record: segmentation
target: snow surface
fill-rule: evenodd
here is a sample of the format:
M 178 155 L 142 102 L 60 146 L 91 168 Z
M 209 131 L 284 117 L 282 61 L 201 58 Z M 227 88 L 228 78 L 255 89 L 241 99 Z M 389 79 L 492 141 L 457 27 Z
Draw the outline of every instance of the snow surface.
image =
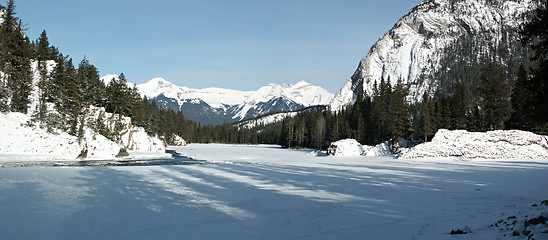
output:
M 514 159 L 548 159 L 548 140 L 547 136 L 539 135 L 529 132 L 517 130 L 503 130 L 484 132 L 470 132 L 463 130 L 452 130 L 440 129 L 435 135 L 431 142 L 420 144 L 410 149 L 399 157 L 404 158 L 444 157 L 455 156 L 461 156 L 468 159 L 475 158 Z
M 547 180 L 548 161 L 514 161 L 482 160 L 466 161 L 460 158 L 397 159 L 390 157 L 323 157 L 311 151 L 283 149 L 277 146 L 191 145 L 173 148 L 185 155 L 210 160 L 208 164 L 177 166 L 117 167 L 58 167 L 0 168 L 0 230 L 2 239 L 275 239 L 512 239 L 512 231 L 505 227 L 490 226 L 514 216 L 523 223 L 525 215 L 540 215 L 548 209 L 539 203 L 548 197 Z M 535 225 L 535 239 L 546 239 L 546 225 Z M 469 233 L 458 236 L 449 234 L 451 230 L 470 229 Z

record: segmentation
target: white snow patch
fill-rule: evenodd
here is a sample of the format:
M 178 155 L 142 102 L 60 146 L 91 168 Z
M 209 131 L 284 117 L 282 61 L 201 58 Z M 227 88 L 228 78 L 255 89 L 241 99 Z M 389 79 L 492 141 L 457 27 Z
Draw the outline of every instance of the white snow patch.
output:
M 362 145 L 355 139 L 344 139 L 331 143 L 327 151 L 327 155 L 340 156 L 366 156 L 370 157 L 381 156 L 393 156 L 390 146 L 389 142 L 385 142 L 374 146 Z
M 364 150 L 362 146 L 357 140 L 353 139 L 344 139 L 331 143 L 330 145 L 327 152 L 328 155 L 339 156 L 359 156 L 363 155 L 365 151 Z
M 440 129 L 435 135 L 431 142 L 420 144 L 416 146 L 400 156 L 402 158 L 444 157 L 455 156 L 461 156 L 468 159 L 475 158 L 500 159 L 548 159 L 548 143 L 547 136 L 539 135 L 529 132 L 517 130 L 503 130 L 484 132 L 470 132 L 463 130 L 452 130 Z

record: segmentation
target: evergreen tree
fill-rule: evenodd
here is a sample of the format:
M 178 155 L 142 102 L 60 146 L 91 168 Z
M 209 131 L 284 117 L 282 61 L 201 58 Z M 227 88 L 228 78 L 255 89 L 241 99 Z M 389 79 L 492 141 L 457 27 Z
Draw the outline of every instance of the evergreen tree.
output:
M 52 60 L 55 58 L 55 54 L 48 40 L 48 39 L 46 31 L 44 29 L 39 38 L 36 42 L 35 53 L 35 58 L 40 62 L 48 60 Z
M 529 23 L 525 24 L 521 33 L 523 42 L 531 46 L 535 54 L 531 60 L 536 64 L 532 72 L 532 77 L 526 87 L 526 91 L 530 98 L 527 104 L 528 108 L 528 119 L 531 124 L 533 129 L 544 134 L 548 133 L 548 101 L 545 99 L 548 99 L 548 1 L 541 1 L 541 4 L 536 11 L 535 16 Z
M 490 130 L 503 129 L 504 123 L 510 117 L 510 90 L 501 67 L 494 64 L 490 64 L 481 76 L 481 86 L 482 108 L 482 112 L 485 118 L 486 124 Z
M 414 128 L 415 128 L 416 138 L 419 139 L 424 139 L 424 143 L 428 141 L 428 137 L 433 135 L 436 129 L 435 128 L 433 119 L 434 109 L 433 103 L 430 99 L 426 91 L 423 96 L 419 114 L 418 119 Z
M 455 92 L 452 98 L 451 105 L 451 129 L 466 129 L 467 125 L 467 115 L 469 110 L 468 103 L 468 97 L 467 90 L 463 83 L 458 82 L 456 86 Z
M 84 58 L 79 64 L 76 76 L 76 80 L 79 85 L 80 97 L 80 101 L 84 106 L 95 105 L 102 105 L 104 98 L 104 94 L 106 91 L 106 87 L 100 79 L 98 70 L 94 65 L 90 64 L 88 60 L 84 56 Z
M 527 91 L 528 79 L 527 73 L 524 66 L 521 64 L 518 74 L 517 80 L 511 94 L 511 98 L 512 112 L 510 120 L 510 127 L 525 130 L 527 129 L 528 124 L 526 120 L 529 117 L 527 117 L 530 113 L 528 109 L 528 104 L 531 100 L 529 99 L 530 95 Z
M 408 89 L 406 85 L 399 79 L 395 87 L 390 99 L 390 122 L 393 127 L 388 129 L 391 133 L 390 137 L 392 140 L 393 152 L 395 152 L 399 146 L 399 140 L 407 135 L 408 129 L 410 125 L 409 119 L 410 119 L 409 107 L 406 100 L 406 96 L 408 95 Z
M 9 0 L 4 10 L 3 21 L 0 25 L 0 54 L 1 70 L 5 75 L 5 79 L 2 80 L 2 87 L 8 89 L 3 91 L 8 93 L 8 97 L 10 100 L 10 109 L 20 112 L 26 113 L 29 101 L 28 99 L 31 89 L 32 82 L 30 70 L 30 60 L 32 55 L 32 51 L 29 39 L 23 33 L 22 23 L 15 15 L 15 4 L 13 0 Z

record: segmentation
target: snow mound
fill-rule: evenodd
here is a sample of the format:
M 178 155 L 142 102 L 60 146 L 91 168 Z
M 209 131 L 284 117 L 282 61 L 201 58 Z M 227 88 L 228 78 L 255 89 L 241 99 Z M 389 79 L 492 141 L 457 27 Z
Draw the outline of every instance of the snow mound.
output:
M 328 156 L 329 155 L 338 156 L 361 156 L 364 152 L 364 150 L 362 146 L 357 140 L 353 139 L 344 139 L 331 143 L 327 151 Z
M 365 145 L 361 146 L 365 149 L 364 154 L 366 156 L 391 156 L 393 155 L 391 151 L 390 143 L 389 142 L 385 142 L 375 146 L 371 146 Z
M 327 151 L 327 155 L 340 156 L 368 156 L 372 157 L 377 156 L 392 156 L 391 150 L 389 141 L 382 143 L 375 146 L 361 145 L 357 140 L 353 139 L 344 139 L 331 143 Z
M 420 144 L 401 155 L 400 158 L 446 157 L 453 156 L 461 156 L 467 158 L 507 159 L 548 159 L 548 141 L 546 136 L 536 134 L 529 132 L 517 130 L 503 130 L 484 132 L 470 132 L 463 130 L 452 130 L 440 129 L 435 135 L 431 142 Z

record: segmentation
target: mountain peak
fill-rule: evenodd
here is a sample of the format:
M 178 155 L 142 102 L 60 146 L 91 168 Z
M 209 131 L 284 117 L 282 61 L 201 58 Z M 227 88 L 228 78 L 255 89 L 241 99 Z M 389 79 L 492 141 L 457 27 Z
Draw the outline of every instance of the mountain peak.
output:
M 303 80 L 299 81 L 298 83 L 294 84 L 294 88 L 295 86 L 296 88 L 310 85 L 313 85 Z

